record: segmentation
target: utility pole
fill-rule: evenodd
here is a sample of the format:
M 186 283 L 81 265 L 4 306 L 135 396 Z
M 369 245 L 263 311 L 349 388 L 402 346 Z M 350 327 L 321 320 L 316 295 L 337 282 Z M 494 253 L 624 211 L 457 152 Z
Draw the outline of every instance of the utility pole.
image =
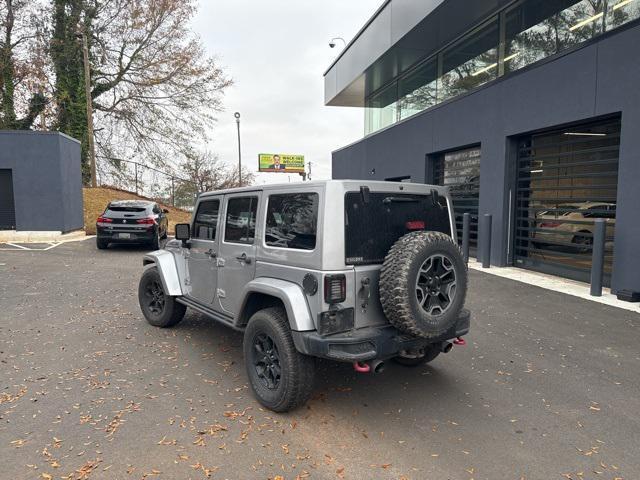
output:
M 89 55 L 87 35 L 84 29 L 80 35 L 81 35 L 83 46 L 84 67 L 85 85 L 86 104 L 87 116 L 88 141 L 90 165 L 91 183 L 91 187 L 97 187 L 95 150 L 94 141 L 93 113 L 91 93 L 91 83 L 90 74 Z
M 241 151 L 240 128 L 240 113 L 235 111 L 234 116 L 236 120 L 237 127 L 238 147 L 238 176 L 239 186 L 242 186 L 241 160 Z

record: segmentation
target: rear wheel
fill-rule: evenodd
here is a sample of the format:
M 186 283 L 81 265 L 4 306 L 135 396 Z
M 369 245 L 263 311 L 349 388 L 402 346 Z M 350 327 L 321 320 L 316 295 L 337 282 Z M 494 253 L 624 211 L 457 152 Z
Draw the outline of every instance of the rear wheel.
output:
M 96 245 L 98 249 L 104 249 L 108 248 L 108 246 L 109 242 L 107 240 L 96 237 Z
M 140 280 L 138 293 L 139 303 L 143 314 L 148 322 L 154 326 L 166 328 L 174 326 L 182 320 L 186 311 L 186 306 L 175 301 L 175 298 L 166 294 L 163 288 L 161 279 L 157 268 L 153 267 L 145 270 Z
M 306 403 L 312 392 L 314 380 L 314 359 L 301 354 L 295 348 L 286 314 L 281 308 L 273 307 L 259 311 L 252 316 L 244 333 L 243 348 L 246 367 L 251 387 L 258 401 L 267 408 L 276 412 L 286 412 Z

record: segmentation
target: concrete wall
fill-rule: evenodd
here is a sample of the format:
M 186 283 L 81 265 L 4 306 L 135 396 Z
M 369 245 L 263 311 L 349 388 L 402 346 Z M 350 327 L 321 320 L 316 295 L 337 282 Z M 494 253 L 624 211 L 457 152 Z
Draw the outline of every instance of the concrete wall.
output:
M 611 288 L 640 291 L 640 256 L 637 249 L 640 244 L 640 223 L 637 212 L 640 196 L 640 93 L 638 86 L 640 74 L 640 26 L 636 25 L 604 36 L 597 41 L 502 78 L 472 93 L 440 105 L 333 153 L 333 177 L 381 179 L 410 174 L 413 181 L 426 181 L 429 155 L 470 145 L 480 145 L 482 150 L 481 173 L 480 214 L 493 213 L 492 263 L 503 266 L 508 263 L 507 253 L 509 214 L 509 190 L 515 190 L 515 137 L 525 133 L 613 114 L 622 115 L 614 269 Z
M 0 131 L 0 168 L 8 168 L 12 170 L 16 219 L 16 231 L 70 231 L 83 228 L 83 209 L 80 152 L 80 143 L 65 135 L 55 132 Z

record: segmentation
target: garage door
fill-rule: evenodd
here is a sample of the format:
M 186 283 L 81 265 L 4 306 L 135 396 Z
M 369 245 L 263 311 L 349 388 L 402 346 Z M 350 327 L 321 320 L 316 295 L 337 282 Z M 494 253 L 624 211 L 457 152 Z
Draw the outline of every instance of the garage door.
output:
M 0 230 L 10 230 L 15 229 L 15 212 L 13 190 L 12 171 L 9 169 L 0 169 Z
M 449 152 L 444 154 L 435 162 L 434 177 L 437 185 L 441 185 L 449 187 L 454 206 L 457 232 L 459 243 L 462 238 L 463 213 L 470 213 L 471 217 L 470 234 L 470 247 L 473 253 L 477 246 L 478 214 L 480 186 L 480 168 L 481 152 L 480 147 Z
M 616 209 L 620 124 L 619 118 L 603 122 L 587 124 L 524 137 L 519 142 L 519 150 L 515 212 L 514 261 L 519 266 L 582 281 L 589 281 L 592 251 L 594 220 L 602 217 L 607 223 L 607 232 L 605 263 L 605 282 L 609 283 L 612 267 Z

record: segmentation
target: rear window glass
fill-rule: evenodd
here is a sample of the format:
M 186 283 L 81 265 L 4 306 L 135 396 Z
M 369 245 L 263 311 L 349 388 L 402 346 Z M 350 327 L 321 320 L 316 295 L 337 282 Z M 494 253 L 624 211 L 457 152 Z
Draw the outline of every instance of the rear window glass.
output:
M 364 202 L 360 192 L 348 192 L 345 197 L 345 263 L 351 265 L 373 264 L 382 263 L 392 245 L 401 237 L 410 231 L 419 230 L 439 231 L 451 235 L 449 216 L 445 197 L 440 196 L 435 206 L 430 195 L 387 193 L 370 193 L 368 203 Z
M 313 250 L 316 244 L 316 234 L 318 211 L 318 193 L 295 193 L 293 194 L 273 195 L 269 196 L 266 221 L 265 242 L 268 246 L 294 249 Z
M 225 233 L 224 240 L 227 242 L 253 244 L 255 235 L 255 227 L 258 199 L 257 197 L 239 197 L 228 200 L 225 224 Z
M 107 211 L 120 212 L 144 212 L 146 211 L 146 207 L 122 207 L 115 206 L 111 207 L 108 207 Z

